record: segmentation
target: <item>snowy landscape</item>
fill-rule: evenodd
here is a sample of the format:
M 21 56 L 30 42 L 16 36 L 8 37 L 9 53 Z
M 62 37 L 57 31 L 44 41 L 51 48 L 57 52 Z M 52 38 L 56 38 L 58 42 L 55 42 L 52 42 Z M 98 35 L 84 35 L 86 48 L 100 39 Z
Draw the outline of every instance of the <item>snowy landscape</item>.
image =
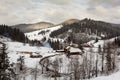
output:
M 24 33 L 26 37 L 28 37 L 27 41 L 28 40 L 31 40 L 29 41 L 24 42 L 26 43 L 15 41 L 14 41 L 8 37 L 5 37 L 1 35 L 0 41 L 1 43 L 1 47 L 2 47 L 4 43 L 6 47 L 6 52 L 8 56 L 9 64 L 11 65 L 10 67 L 14 73 L 14 76 L 11 78 L 14 80 L 60 80 L 108 80 L 106 79 L 113 80 L 119 80 L 119 78 L 120 70 L 119 72 L 120 66 L 120 57 L 119 55 L 120 51 L 118 46 L 113 44 L 117 37 L 115 37 L 108 39 L 101 39 L 102 38 L 97 36 L 98 35 L 89 35 L 92 37 L 97 37 L 85 43 L 81 44 L 81 47 L 75 43 L 74 44 L 72 40 L 68 40 L 71 35 L 68 35 L 72 33 L 72 31 L 68 30 L 67 36 L 65 38 L 55 37 L 51 37 L 50 35 L 51 33 L 64 27 L 63 25 L 58 25 L 53 27 L 39 30 L 30 32 L 28 33 Z M 115 48 L 110 48 L 111 58 L 112 59 L 107 59 L 106 55 L 107 56 L 108 55 L 106 51 L 105 54 L 104 51 L 105 50 L 107 50 L 108 51 L 106 46 L 107 46 L 108 42 L 109 43 L 113 45 L 108 45 Z M 57 43 L 56 42 L 57 46 L 62 46 L 62 48 L 56 49 L 52 48 L 51 43 L 48 41 L 50 40 L 54 42 L 59 41 L 59 44 Z M 107 60 L 111 60 L 112 61 L 111 68 L 115 68 L 108 71 L 107 62 Z M 30 41 L 34 41 L 36 40 L 39 41 L 43 44 L 37 45 L 38 43 L 31 44 Z M 96 38 L 98 38 L 99 38 L 97 41 Z M 104 53 L 104 56 L 103 57 L 103 53 Z
M 120 0 L 0 0 L 0 80 L 120 80 Z

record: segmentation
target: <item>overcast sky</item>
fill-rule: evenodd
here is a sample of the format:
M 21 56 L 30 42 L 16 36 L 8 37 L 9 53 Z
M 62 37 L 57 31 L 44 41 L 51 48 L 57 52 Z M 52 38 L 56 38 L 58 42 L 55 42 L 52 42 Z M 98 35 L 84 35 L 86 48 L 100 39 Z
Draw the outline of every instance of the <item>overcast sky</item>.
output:
M 88 17 L 86 18 L 91 18 L 97 20 L 101 20 L 114 23 L 120 23 L 120 0 L 0 0 L 0 24 L 6 24 L 11 25 L 23 23 L 33 23 L 37 22 L 46 21 L 54 23 L 56 23 L 56 24 L 72 18 L 82 19 Z

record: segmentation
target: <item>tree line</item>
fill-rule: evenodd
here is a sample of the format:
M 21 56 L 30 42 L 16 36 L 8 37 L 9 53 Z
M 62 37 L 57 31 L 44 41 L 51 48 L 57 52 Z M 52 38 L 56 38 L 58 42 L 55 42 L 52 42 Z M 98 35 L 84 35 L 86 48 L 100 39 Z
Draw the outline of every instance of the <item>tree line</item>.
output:
M 53 48 L 55 50 L 59 50 L 63 48 L 61 43 L 62 42 L 57 39 L 57 40 L 48 39 L 48 43 L 50 44 L 51 48 Z
M 25 34 L 23 32 L 16 28 L 13 28 L 7 25 L 0 25 L 0 35 L 5 36 L 3 37 L 7 37 L 13 40 L 14 41 L 16 41 L 24 43 L 24 44 L 29 43 L 31 47 L 32 46 L 42 46 L 42 45 L 41 41 L 35 40 L 30 40 L 26 37 L 28 36 L 25 36 Z
M 24 35 L 25 34 L 18 29 L 9 27 L 10 26 L 4 25 L 0 25 L 0 35 L 2 35 L 11 39 L 14 41 L 25 42 L 25 38 L 26 39 L 28 38 Z

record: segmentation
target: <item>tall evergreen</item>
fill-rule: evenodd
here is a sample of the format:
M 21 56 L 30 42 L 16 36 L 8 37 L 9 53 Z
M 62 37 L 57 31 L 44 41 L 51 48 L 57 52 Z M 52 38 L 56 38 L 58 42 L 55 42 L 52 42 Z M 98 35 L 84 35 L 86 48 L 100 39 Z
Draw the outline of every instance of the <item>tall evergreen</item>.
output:
M 0 49 L 0 80 L 11 80 L 10 75 L 10 69 L 8 57 L 6 51 L 6 47 L 4 43 L 2 43 L 2 47 Z

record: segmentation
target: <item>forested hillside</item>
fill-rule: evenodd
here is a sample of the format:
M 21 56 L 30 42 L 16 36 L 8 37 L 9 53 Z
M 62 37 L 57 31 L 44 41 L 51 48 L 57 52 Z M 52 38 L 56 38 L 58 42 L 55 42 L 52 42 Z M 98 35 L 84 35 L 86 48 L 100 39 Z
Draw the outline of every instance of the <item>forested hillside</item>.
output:
M 14 28 L 14 29 L 6 25 L 0 25 L 0 35 L 10 38 L 15 41 L 24 42 L 25 42 L 26 38 L 27 39 L 24 34 L 23 32 L 22 32 L 18 29 Z
M 90 40 L 93 39 L 97 38 L 104 39 L 109 39 L 120 35 L 120 31 L 119 31 L 120 29 L 113 26 L 109 23 L 104 22 L 100 21 L 97 21 L 89 19 L 84 19 L 80 21 L 72 24 L 63 24 L 63 27 L 62 28 L 52 32 L 50 35 L 52 37 L 57 37 L 64 38 L 68 35 L 71 36 L 69 37 L 74 39 L 72 40 L 76 42 L 76 40 L 78 41 L 82 40 L 81 41 L 86 39 L 87 41 L 84 42 L 86 42 Z M 78 39 L 81 38 L 83 39 Z M 70 33 L 72 34 L 69 34 Z M 93 37 L 90 37 L 91 36 Z

